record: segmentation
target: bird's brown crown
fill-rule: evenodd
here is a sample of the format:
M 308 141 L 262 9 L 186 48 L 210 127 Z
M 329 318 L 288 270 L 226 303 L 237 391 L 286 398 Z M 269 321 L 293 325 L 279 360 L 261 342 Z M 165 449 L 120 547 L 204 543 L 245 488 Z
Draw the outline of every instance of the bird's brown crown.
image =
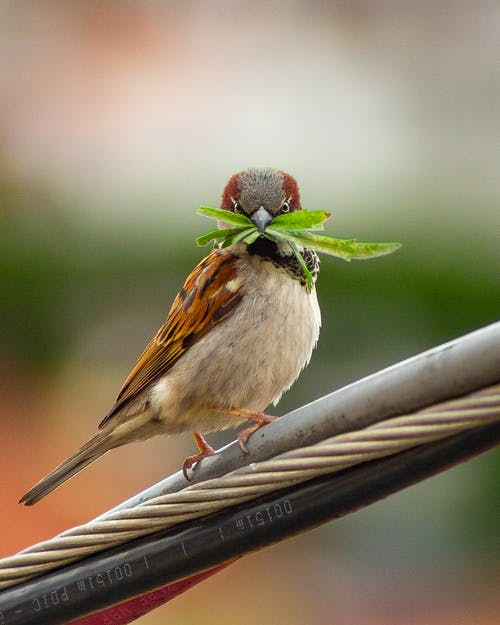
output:
M 230 211 L 243 214 L 250 218 L 262 206 L 273 216 L 283 213 L 301 210 L 299 189 L 297 183 L 293 177 L 279 170 L 268 168 L 250 168 L 232 176 L 228 182 L 222 195 L 221 208 Z

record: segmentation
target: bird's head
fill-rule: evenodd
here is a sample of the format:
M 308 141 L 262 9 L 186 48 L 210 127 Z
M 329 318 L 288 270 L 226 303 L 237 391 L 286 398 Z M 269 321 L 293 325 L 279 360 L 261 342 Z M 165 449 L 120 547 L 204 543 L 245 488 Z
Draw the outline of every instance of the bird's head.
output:
M 221 208 L 236 213 L 240 213 L 248 217 L 261 233 L 263 232 L 276 216 L 285 213 L 301 210 L 299 189 L 297 183 L 293 177 L 281 171 L 270 168 L 251 168 L 238 173 L 232 176 L 226 186 L 222 195 Z

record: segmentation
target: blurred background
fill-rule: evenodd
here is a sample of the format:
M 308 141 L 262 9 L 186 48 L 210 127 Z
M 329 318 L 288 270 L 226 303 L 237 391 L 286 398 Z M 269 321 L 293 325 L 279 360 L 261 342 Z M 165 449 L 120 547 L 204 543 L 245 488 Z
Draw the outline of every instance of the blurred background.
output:
M 1 2 L 0 9 L 0 463 L 2 494 L 0 556 L 4 556 L 91 518 L 178 469 L 195 445 L 189 436 L 157 439 L 116 450 L 31 510 L 17 505 L 17 500 L 31 486 L 92 434 L 147 340 L 156 332 L 185 276 L 206 251 L 195 247 L 194 237 L 209 229 L 209 222 L 194 214 L 200 204 L 216 205 L 229 175 L 250 166 L 274 166 L 298 178 L 305 208 L 332 211 L 328 232 L 334 236 L 404 243 L 398 254 L 369 262 L 347 264 L 324 257 L 318 289 L 325 325 L 310 367 L 278 406 L 278 415 L 374 371 L 498 319 L 500 246 L 498 113 L 495 109 L 500 11 L 497 2 L 283 1 L 195 1 L 149 2 Z M 280 624 L 303 625 L 490 624 L 498 618 L 498 486 L 500 455 L 491 453 L 358 513 L 246 558 L 140 621 L 145 625 Z M 234 438 L 231 432 L 208 438 L 218 446 Z

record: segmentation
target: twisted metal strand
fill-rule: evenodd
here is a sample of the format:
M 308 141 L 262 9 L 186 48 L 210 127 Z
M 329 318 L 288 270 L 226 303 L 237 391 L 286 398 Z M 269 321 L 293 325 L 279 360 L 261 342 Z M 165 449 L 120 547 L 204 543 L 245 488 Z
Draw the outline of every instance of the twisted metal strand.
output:
M 384 420 L 363 429 L 340 434 L 316 444 L 284 453 L 270 460 L 248 465 L 221 477 L 208 480 L 181 490 L 151 499 L 134 508 L 119 510 L 102 521 L 92 521 L 69 530 L 52 539 L 37 544 L 13 556 L 0 560 L 0 589 L 18 584 L 28 579 L 91 555 L 145 535 L 169 528 L 180 523 L 214 513 L 235 505 L 325 474 L 336 472 L 370 460 L 392 455 L 416 446 L 426 444 L 474 428 L 500 421 L 500 385 L 496 385 L 461 398 L 437 404 L 411 414 Z

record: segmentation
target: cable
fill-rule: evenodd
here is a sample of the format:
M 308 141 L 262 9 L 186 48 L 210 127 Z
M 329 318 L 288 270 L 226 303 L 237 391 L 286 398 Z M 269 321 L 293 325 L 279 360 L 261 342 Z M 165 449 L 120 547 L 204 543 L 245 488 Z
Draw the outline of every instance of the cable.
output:
M 217 515 L 139 539 L 115 549 L 106 551 L 70 565 L 60 570 L 0 592 L 0 611 L 5 625 L 62 625 L 86 615 L 104 611 L 96 623 L 129 622 L 132 618 L 122 619 L 123 614 L 143 614 L 151 604 L 146 593 L 158 589 L 175 580 L 183 579 L 316 526 L 330 519 L 346 515 L 482 452 L 500 442 L 500 424 L 477 428 L 433 443 L 425 444 L 395 455 L 359 465 L 336 474 L 327 475 L 247 503 Z
M 303 407 L 263 429 L 250 439 L 250 456 L 243 456 L 234 443 L 196 465 L 189 488 L 179 473 L 168 478 L 81 527 L 77 527 L 0 562 L 0 625 L 63 623 L 102 608 L 105 622 L 112 603 L 133 601 L 129 597 L 148 592 L 187 575 L 196 575 L 239 555 L 365 505 L 497 444 L 500 438 L 500 323 L 496 323 L 385 369 Z M 138 555 L 142 548 L 149 564 L 163 553 L 154 570 L 131 570 L 125 565 Z M 272 504 L 282 514 L 278 522 L 264 522 Z M 88 593 L 81 585 L 86 574 L 98 584 Z M 116 579 L 106 585 L 103 574 L 114 575 Z M 171 551 L 182 546 L 181 559 Z M 284 509 L 293 500 L 293 514 Z M 218 533 L 209 539 L 209 528 Z
M 436 405 L 413 414 L 386 420 L 358 431 L 344 433 L 311 446 L 293 450 L 270 460 L 243 467 L 225 476 L 190 486 L 176 493 L 170 493 L 148 501 L 134 508 L 119 510 L 105 518 L 72 529 L 50 540 L 38 544 L 16 555 L 0 561 L 0 587 L 4 588 L 38 574 L 49 571 L 89 555 L 151 533 L 169 528 L 177 524 L 218 512 L 224 509 L 287 487 L 373 459 L 395 454 L 406 449 L 471 429 L 500 421 L 500 384 L 458 399 Z
M 462 396 L 500 382 L 500 321 L 440 345 L 368 376 L 333 392 L 291 412 L 254 434 L 248 442 L 250 455 L 243 455 L 237 443 L 232 443 L 196 465 L 190 477 L 193 484 L 224 475 L 250 463 L 267 460 L 292 449 L 312 445 L 343 432 L 357 430 L 388 418 L 413 412 L 428 406 Z M 97 518 L 103 519 L 120 509 L 136 506 L 155 497 L 186 488 L 186 482 L 182 472 L 177 472 L 122 503 Z

